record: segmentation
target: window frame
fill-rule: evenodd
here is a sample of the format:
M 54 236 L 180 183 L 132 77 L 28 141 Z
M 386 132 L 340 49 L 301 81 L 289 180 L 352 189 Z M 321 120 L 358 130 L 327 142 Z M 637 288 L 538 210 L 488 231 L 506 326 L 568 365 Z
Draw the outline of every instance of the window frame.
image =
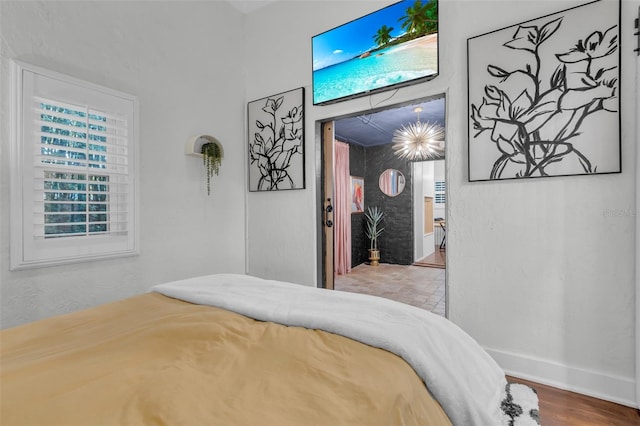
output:
M 139 240 L 139 198 L 138 194 L 139 182 L 139 105 L 137 97 L 129 94 L 15 60 L 11 60 L 11 77 L 10 140 L 10 220 L 11 226 L 10 271 L 121 257 L 138 255 L 140 247 Z M 32 177 L 38 166 L 28 160 L 28 155 L 35 154 L 33 140 L 26 135 L 24 109 L 28 90 L 24 90 L 26 82 L 29 78 L 36 79 L 46 79 L 45 84 L 58 84 L 69 87 L 73 93 L 70 98 L 61 95 L 56 101 L 71 103 L 70 99 L 85 106 L 98 109 L 102 99 L 112 99 L 121 105 L 129 117 L 127 142 L 128 180 L 127 191 L 128 195 L 127 232 L 126 237 L 108 234 L 99 236 L 89 235 L 60 238 L 46 238 L 36 242 L 33 226 L 34 207 L 27 208 L 29 200 L 34 198 L 27 195 L 25 191 L 34 191 Z M 40 95 L 39 89 L 34 89 L 34 95 Z M 26 75 L 30 72 L 34 77 Z

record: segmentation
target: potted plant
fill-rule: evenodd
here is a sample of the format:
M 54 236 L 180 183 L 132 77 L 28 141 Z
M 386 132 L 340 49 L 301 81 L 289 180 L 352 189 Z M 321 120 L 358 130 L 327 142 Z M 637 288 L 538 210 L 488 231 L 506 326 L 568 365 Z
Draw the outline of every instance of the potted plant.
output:
M 380 226 L 385 214 L 376 206 L 373 207 L 368 207 L 365 215 L 366 227 L 365 231 L 366 235 L 370 240 L 369 257 L 371 266 L 378 266 L 380 258 L 380 253 L 377 242 L 379 237 L 385 229 Z
M 222 152 L 221 148 L 219 144 L 214 142 L 208 142 L 203 145 L 201 149 L 201 153 L 203 154 L 203 161 L 206 169 L 207 181 L 207 191 L 210 196 L 210 184 L 211 178 L 214 173 L 218 175 L 222 159 Z

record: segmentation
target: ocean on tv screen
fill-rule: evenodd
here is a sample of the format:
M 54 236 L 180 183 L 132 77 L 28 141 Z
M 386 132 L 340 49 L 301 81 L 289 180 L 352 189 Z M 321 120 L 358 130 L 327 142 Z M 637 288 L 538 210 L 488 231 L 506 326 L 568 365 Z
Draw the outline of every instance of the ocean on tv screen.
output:
M 398 45 L 367 53 L 321 69 L 313 70 L 313 101 L 317 104 L 351 96 L 390 86 L 404 83 L 438 74 L 438 50 L 437 33 L 418 38 Z

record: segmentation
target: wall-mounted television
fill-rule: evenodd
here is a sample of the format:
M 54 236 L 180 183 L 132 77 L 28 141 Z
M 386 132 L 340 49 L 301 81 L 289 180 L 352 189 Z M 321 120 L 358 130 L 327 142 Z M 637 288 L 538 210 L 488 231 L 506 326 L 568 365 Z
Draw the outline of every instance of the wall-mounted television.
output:
M 312 37 L 313 81 L 313 104 L 318 105 L 336 102 L 434 78 L 438 75 L 438 0 L 404 0 L 373 12 L 342 25 Z

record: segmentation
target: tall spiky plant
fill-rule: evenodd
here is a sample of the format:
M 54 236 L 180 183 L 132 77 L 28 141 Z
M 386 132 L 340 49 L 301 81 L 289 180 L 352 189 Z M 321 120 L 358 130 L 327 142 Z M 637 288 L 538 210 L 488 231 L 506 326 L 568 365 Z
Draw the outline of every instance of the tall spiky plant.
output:
M 370 249 L 374 250 L 378 250 L 377 240 L 384 230 L 385 229 L 380 226 L 384 218 L 384 213 L 376 206 L 372 207 L 368 207 L 365 214 L 366 224 L 366 228 L 365 232 L 371 243 Z

